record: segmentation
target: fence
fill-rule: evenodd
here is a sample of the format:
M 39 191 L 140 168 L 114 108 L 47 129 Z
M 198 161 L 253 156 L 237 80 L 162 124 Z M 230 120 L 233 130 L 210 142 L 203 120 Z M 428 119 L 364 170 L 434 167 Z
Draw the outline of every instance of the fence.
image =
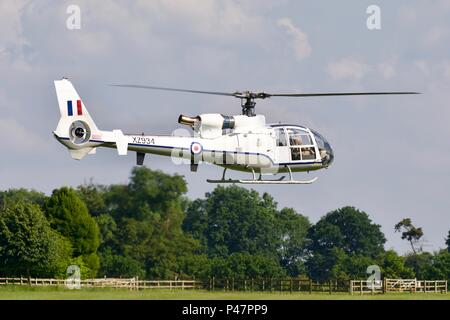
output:
M 201 282 L 190 280 L 157 280 L 153 281 L 145 280 L 140 280 L 137 278 L 109 278 L 87 279 L 78 281 L 81 287 L 125 288 L 130 290 L 149 289 L 197 289 L 201 287 Z M 77 280 L 70 279 L 71 281 L 60 279 L 28 278 L 20 277 L 22 278 L 0 278 L 0 285 L 20 285 L 43 286 L 63 286 L 69 284 L 76 284 Z
M 388 279 L 384 279 L 383 281 L 375 282 L 364 280 L 336 280 L 323 282 L 319 282 L 308 279 L 291 278 L 279 279 L 246 279 L 228 278 L 222 279 L 210 278 L 202 281 L 188 280 L 140 280 L 136 277 L 134 278 L 104 278 L 79 280 L 80 287 L 125 288 L 130 290 L 151 289 L 177 289 L 181 290 L 190 289 L 204 289 L 212 291 L 239 291 L 280 292 L 327 293 L 331 294 L 340 292 L 354 294 L 374 294 L 394 292 L 423 292 L 448 293 L 447 280 Z M 21 276 L 20 278 L 0 278 L 0 285 L 60 286 L 68 285 L 68 280 L 60 279 L 26 278 Z M 74 284 L 73 280 L 69 283 Z
M 257 278 L 245 279 L 229 278 L 221 279 L 217 279 L 213 277 L 202 282 L 203 288 L 212 291 L 242 291 L 277 292 L 305 292 L 309 293 L 318 292 L 326 293 L 341 292 L 349 292 L 349 282 L 345 280 L 337 280 L 322 282 L 314 281 L 310 279 L 289 278 L 279 279 L 270 278 L 266 279 Z
M 432 293 L 430 292 L 439 293 L 447 293 L 447 280 L 428 280 L 406 279 L 384 279 L 383 281 L 375 282 L 364 280 L 350 280 L 350 293 L 369 294 L 397 292 L 410 292 L 412 293 L 417 292 Z
M 350 280 L 350 289 L 349 287 L 350 294 L 358 293 L 360 294 L 364 294 L 369 293 L 367 294 L 385 293 L 385 287 L 381 281 L 377 282 L 370 281 L 364 280 Z

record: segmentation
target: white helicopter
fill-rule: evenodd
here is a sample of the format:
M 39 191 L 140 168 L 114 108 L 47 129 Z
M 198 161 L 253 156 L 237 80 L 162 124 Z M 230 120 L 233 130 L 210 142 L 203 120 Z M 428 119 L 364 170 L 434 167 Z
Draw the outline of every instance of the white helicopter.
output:
M 137 153 L 137 165 L 142 165 L 146 153 L 185 159 L 190 163 L 191 171 L 196 172 L 200 162 L 207 162 L 224 167 L 221 179 L 215 180 L 207 179 L 211 183 L 272 184 L 311 184 L 318 178 L 307 180 L 295 180 L 292 172 L 307 172 L 327 168 L 332 164 L 334 157 L 333 151 L 327 140 L 317 132 L 304 126 L 285 124 L 266 124 L 264 115 L 255 115 L 255 100 L 273 97 L 295 97 L 396 94 L 417 94 L 417 92 L 372 92 L 271 94 L 263 92 L 256 93 L 248 91 L 229 93 L 191 90 L 135 85 L 115 85 L 113 86 L 229 96 L 241 99 L 242 115 L 227 116 L 220 114 L 201 114 L 195 117 L 179 115 L 178 123 L 192 127 L 194 136 L 181 136 L 125 134 L 120 130 L 105 131 L 98 129 L 82 100 L 69 79 L 54 80 L 61 117 L 56 129 L 53 133 L 56 139 L 68 148 L 72 158 L 80 160 L 88 154 L 95 154 L 97 147 L 116 148 L 119 155 L 126 155 L 129 150 Z M 243 171 L 252 173 L 252 179 L 225 179 L 226 169 Z M 263 179 L 263 175 L 280 174 L 289 174 L 288 180 L 284 175 L 277 179 Z

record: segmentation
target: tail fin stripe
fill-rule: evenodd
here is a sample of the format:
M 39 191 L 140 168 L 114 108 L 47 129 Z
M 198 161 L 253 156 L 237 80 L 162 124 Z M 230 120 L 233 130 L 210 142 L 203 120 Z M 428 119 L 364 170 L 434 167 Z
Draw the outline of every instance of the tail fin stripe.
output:
M 68 116 L 73 116 L 72 102 L 73 101 L 69 100 L 67 102 Z
M 77 112 L 80 117 L 82 114 L 82 107 L 81 100 L 77 100 Z

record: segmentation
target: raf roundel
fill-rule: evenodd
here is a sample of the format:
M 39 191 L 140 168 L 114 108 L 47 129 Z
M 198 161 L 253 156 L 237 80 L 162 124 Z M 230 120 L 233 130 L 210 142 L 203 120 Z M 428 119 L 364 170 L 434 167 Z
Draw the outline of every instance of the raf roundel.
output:
M 191 152 L 195 155 L 197 155 L 201 153 L 203 149 L 202 145 L 201 144 L 197 142 L 193 142 L 191 145 Z

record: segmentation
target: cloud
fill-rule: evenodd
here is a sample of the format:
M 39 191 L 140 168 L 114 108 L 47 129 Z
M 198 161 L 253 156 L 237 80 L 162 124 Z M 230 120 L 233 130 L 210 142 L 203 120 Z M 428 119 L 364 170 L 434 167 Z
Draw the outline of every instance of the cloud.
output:
M 12 45 L 16 45 L 25 43 L 25 39 L 21 35 L 22 30 L 21 29 L 20 16 L 19 12 L 23 10 L 28 1 L 19 0 L 17 1 L 1 1 L 0 4 L 0 52 L 5 50 L 8 46 Z
M 138 0 L 137 7 L 141 9 L 144 14 L 138 18 L 148 21 L 147 17 L 151 15 L 155 21 L 149 22 L 155 30 L 172 30 L 176 33 L 194 37 L 216 43 L 238 43 L 250 41 L 260 38 L 258 35 L 263 35 L 266 23 L 254 8 L 245 8 L 244 5 L 234 1 L 228 1 L 220 2 L 212 0 L 204 0 L 200 6 L 197 0 L 170 0 L 146 1 Z
M 394 63 L 384 62 L 377 64 L 377 70 L 381 75 L 382 77 L 386 79 L 390 79 L 394 77 L 396 75 L 396 71 Z
M 33 132 L 29 130 L 20 124 L 15 120 L 11 118 L 0 118 L 0 144 L 2 147 L 3 152 L 12 152 L 22 154 L 35 153 L 33 152 L 41 153 L 46 150 L 48 146 L 45 141 L 38 136 Z
M 329 63 L 327 67 L 327 72 L 335 79 L 341 80 L 342 79 L 349 79 L 360 80 L 370 71 L 371 67 L 367 64 L 363 62 L 350 58 L 345 58 L 339 61 Z
M 439 44 L 444 41 L 445 41 L 448 36 L 450 35 L 450 31 L 449 28 L 442 26 L 434 26 L 427 32 L 424 39 L 425 43 L 425 45 L 430 45 Z
M 296 57 L 300 60 L 310 56 L 312 50 L 308 40 L 307 34 L 298 28 L 294 26 L 294 25 L 290 19 L 285 17 L 277 21 L 278 26 L 282 27 L 292 38 L 292 46 L 294 49 Z

